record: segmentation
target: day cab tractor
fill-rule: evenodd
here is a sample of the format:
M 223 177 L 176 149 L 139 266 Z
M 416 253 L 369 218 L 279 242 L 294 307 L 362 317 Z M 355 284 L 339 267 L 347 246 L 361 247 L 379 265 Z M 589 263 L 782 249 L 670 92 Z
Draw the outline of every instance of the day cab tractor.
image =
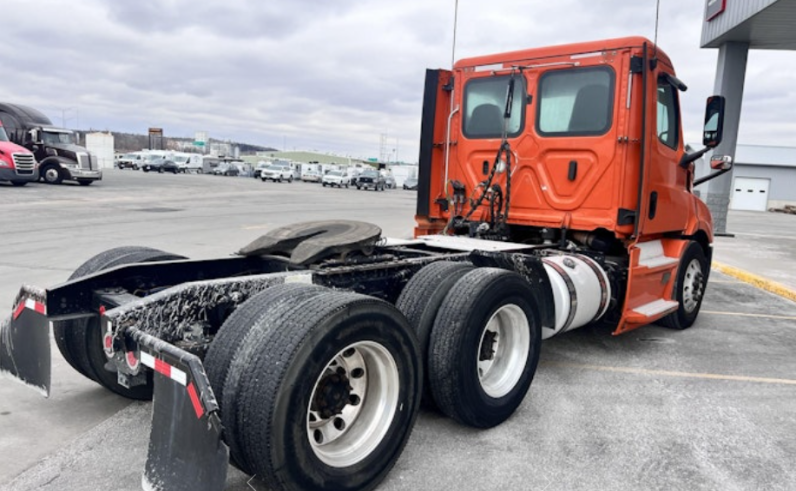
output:
M 711 214 L 694 193 L 694 161 L 721 141 L 724 99 L 712 96 L 707 102 L 704 151 L 685 153 L 678 94 L 685 89 L 666 54 L 644 38 L 633 37 L 512 52 L 461 60 L 450 70 L 428 70 L 423 111 L 415 239 L 387 239 L 375 225 L 351 221 L 307 222 L 270 231 L 230 257 L 199 261 L 145 247 L 119 247 L 90 258 L 65 283 L 46 289 L 23 285 L 0 339 L 0 368 L 47 394 L 50 389 L 49 322 L 61 355 L 79 372 L 112 391 L 134 399 L 154 398 L 152 425 L 143 482 L 145 490 L 222 490 L 229 462 L 277 490 L 362 490 L 376 487 L 399 457 L 413 426 L 421 400 L 464 425 L 488 429 L 508 419 L 525 397 L 536 371 L 542 340 L 592 323 L 608 324 L 616 335 L 655 321 L 678 330 L 690 327 L 697 317 L 708 280 L 712 238 Z M 712 160 L 716 176 L 730 168 L 730 157 Z
M 38 180 L 39 176 L 39 170 L 34 154 L 25 148 L 10 142 L 1 121 L 0 123 L 0 182 L 5 181 L 11 182 L 13 186 L 19 187 L 24 186 L 29 182 Z

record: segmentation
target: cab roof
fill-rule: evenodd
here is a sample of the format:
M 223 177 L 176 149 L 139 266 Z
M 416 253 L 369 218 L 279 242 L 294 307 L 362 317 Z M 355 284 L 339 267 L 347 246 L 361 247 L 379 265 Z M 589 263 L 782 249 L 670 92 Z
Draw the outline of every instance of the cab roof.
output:
M 525 61 L 559 57 L 569 55 L 581 55 L 628 48 L 634 48 L 641 49 L 645 42 L 651 51 L 655 46 L 653 42 L 643 36 L 633 36 L 613 39 L 550 46 L 500 53 L 468 58 L 460 60 L 453 66 L 457 69 Z M 671 66 L 671 60 L 659 47 L 656 54 L 661 61 Z

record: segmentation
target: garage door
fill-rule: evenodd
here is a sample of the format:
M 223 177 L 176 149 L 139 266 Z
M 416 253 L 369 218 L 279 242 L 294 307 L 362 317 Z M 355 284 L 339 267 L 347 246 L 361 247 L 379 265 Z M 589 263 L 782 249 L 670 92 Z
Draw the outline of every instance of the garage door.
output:
M 754 178 L 736 177 L 734 181 L 731 208 L 737 210 L 764 211 L 767 209 L 770 179 Z

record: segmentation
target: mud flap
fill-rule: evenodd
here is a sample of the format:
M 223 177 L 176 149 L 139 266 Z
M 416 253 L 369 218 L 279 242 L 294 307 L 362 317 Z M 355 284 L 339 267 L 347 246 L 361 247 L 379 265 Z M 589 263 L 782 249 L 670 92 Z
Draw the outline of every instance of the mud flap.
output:
M 142 487 L 146 491 L 220 491 L 224 489 L 229 461 L 229 449 L 222 439 L 223 432 L 218 412 L 218 406 L 201 362 L 197 357 L 153 337 L 136 330 L 128 330 L 127 335 L 141 347 L 141 362 L 155 371 L 152 423 Z
M 51 370 L 49 322 L 46 316 L 46 294 L 44 290 L 29 286 L 23 286 L 17 297 L 11 317 L 0 324 L 0 372 L 20 381 L 42 393 L 45 397 L 49 396 L 51 381 Z

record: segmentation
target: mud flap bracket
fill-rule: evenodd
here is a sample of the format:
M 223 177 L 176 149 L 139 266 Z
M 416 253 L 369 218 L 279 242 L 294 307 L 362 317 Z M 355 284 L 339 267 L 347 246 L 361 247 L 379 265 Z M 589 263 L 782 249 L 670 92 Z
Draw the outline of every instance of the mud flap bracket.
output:
M 229 449 L 223 441 L 223 428 L 220 421 L 218 405 L 201 362 L 198 357 L 134 328 L 128 328 L 124 335 L 138 344 L 141 350 L 141 363 L 155 371 L 153 410 L 149 445 L 142 485 L 144 491 L 222 491 L 225 485 L 229 459 Z

